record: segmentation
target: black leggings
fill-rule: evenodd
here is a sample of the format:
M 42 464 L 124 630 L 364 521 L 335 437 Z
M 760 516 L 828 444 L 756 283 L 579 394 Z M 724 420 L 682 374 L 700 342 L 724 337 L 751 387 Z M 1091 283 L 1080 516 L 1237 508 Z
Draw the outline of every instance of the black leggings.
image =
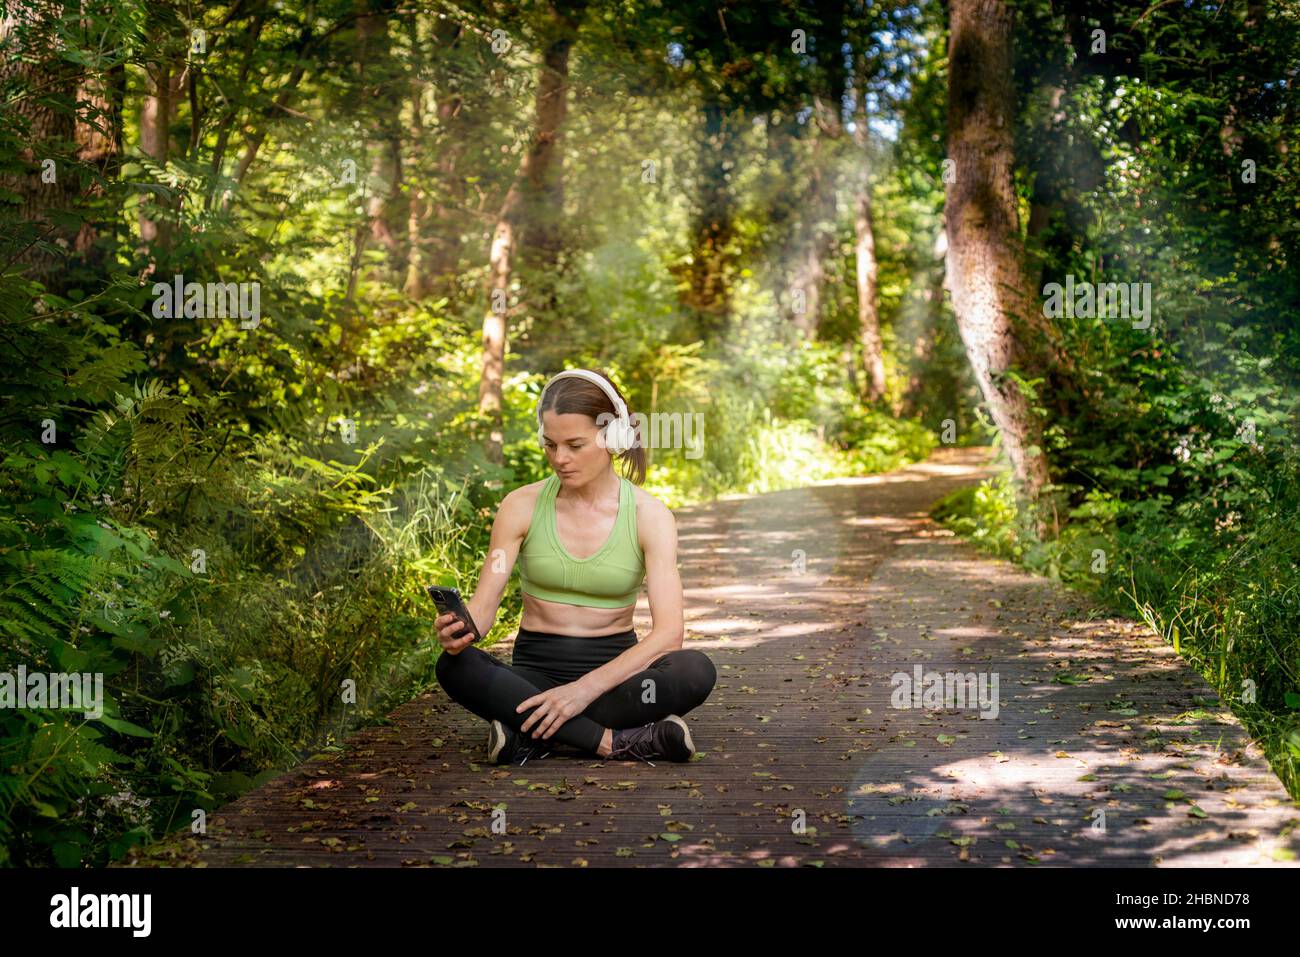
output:
M 450 698 L 485 720 L 497 719 L 517 731 L 536 707 L 517 713 L 519 703 L 547 689 L 576 680 L 637 644 L 634 631 L 592 638 L 543 633 L 521 628 L 517 637 L 510 666 L 472 644 L 457 654 L 441 653 L 436 664 L 436 676 Z M 584 712 L 565 721 L 546 741 L 559 741 L 595 755 L 605 730 L 635 727 L 675 714 L 682 715 L 701 705 L 713 689 L 717 671 L 709 658 L 697 649 L 679 649 L 664 654 L 593 701 Z

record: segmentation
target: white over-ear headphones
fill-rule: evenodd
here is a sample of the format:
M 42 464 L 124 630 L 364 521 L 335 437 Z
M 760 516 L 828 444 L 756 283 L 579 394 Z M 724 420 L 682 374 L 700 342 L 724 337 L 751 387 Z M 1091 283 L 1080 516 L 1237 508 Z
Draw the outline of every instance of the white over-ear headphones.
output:
M 549 381 L 544 388 L 537 407 L 538 429 L 537 433 L 539 445 L 545 448 L 544 428 L 542 422 L 542 409 L 547 389 L 557 380 L 566 376 L 582 378 L 592 382 L 601 388 L 610 398 L 615 408 L 617 417 L 604 426 L 598 436 L 601 443 L 611 454 L 617 455 L 636 447 L 638 440 L 626 406 L 608 382 L 597 374 L 587 370 L 567 370 L 558 374 Z

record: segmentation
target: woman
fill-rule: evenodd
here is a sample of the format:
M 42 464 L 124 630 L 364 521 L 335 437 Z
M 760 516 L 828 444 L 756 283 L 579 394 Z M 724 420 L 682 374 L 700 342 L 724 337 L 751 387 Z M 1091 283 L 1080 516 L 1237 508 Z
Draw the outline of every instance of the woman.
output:
M 486 758 L 494 764 L 523 763 L 530 757 L 546 757 L 553 742 L 563 742 L 600 758 L 687 761 L 696 750 L 682 715 L 702 704 L 714 686 L 717 670 L 701 650 L 684 650 L 683 593 L 677 569 L 675 520 L 669 508 L 612 469 L 615 455 L 638 486 L 645 479 L 646 455 L 621 394 L 608 377 L 585 370 L 569 370 L 550 380 L 538 404 L 539 439 L 555 475 L 512 491 L 502 500 L 492 528 L 489 555 L 467 608 L 483 636 L 492 627 L 515 561 L 519 558 L 523 615 L 510 666 L 471 643 L 465 624 L 449 613 L 434 620 L 444 652 L 435 666 L 438 679 L 450 697 L 490 723 Z M 646 579 L 653 629 L 638 643 L 631 621 L 642 580 Z

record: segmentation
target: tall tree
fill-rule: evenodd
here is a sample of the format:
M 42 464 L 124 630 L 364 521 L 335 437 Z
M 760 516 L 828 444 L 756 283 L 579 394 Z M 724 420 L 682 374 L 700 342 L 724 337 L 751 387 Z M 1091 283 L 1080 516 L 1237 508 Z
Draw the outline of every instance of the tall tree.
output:
M 36 0 L 19 5 L 7 5 L 0 17 L 0 95 L 6 103 L 5 138 L 17 137 L 18 163 L 0 173 L 0 195 L 7 193 L 20 227 L 16 236 L 17 247 L 5 257 L 26 267 L 28 274 L 56 292 L 62 288 L 66 252 L 75 242 L 78 231 L 68 215 L 78 195 L 78 177 L 70 161 L 75 147 L 76 125 L 73 104 L 77 82 L 75 69 L 61 51 L 68 42 L 68 22 L 63 20 L 64 4 L 51 0 Z
M 126 73 L 122 54 L 116 52 L 108 62 L 96 62 L 89 66 L 78 87 L 76 127 L 77 157 L 90 178 L 86 191 L 89 207 L 74 243 L 75 250 L 88 267 L 101 267 L 105 262 L 107 251 L 101 240 L 103 234 L 112 232 L 118 220 L 119 208 L 108 187 L 117 179 L 122 160 L 123 142 L 123 110 L 126 92 Z M 89 35 L 93 25 L 92 16 L 103 16 L 106 12 L 102 7 L 83 0 L 82 35 Z
M 843 132 L 839 114 L 840 95 L 814 96 L 813 118 L 809 120 L 809 135 L 813 138 L 808 188 L 799 205 L 800 219 L 797 231 L 795 260 L 791 283 L 798 295 L 801 308 L 792 310 L 791 321 L 805 338 L 815 338 L 822 320 L 822 288 L 826 273 L 826 264 L 835 244 L 838 176 L 837 146 Z
M 842 112 L 849 74 L 845 66 L 845 10 L 843 1 L 819 6 L 809 34 L 813 68 L 807 71 L 807 81 L 812 87 L 812 112 L 807 129 L 813 140 L 808 189 L 799 207 L 801 218 L 793 285 L 800 293 L 804 308 L 793 313 L 792 320 L 804 336 L 814 339 L 822 322 L 822 290 L 827 264 L 835 246 L 837 221 L 837 197 L 840 175 L 841 142 L 844 130 Z
M 443 54 L 433 60 L 433 80 L 437 122 L 435 195 L 428 205 L 424 200 L 424 189 L 420 190 L 418 210 L 413 201 L 410 223 L 411 264 L 406 281 L 406 294 L 419 298 L 437 290 L 451 298 L 456 290 L 455 274 L 460 262 L 462 228 L 466 219 L 463 207 L 467 195 L 462 163 L 468 148 L 472 124 L 462 91 L 463 25 L 448 18 L 440 18 L 434 26 L 434 47 Z
M 172 153 L 172 124 L 176 119 L 183 94 L 184 62 L 176 53 L 172 28 L 156 23 L 150 45 L 158 54 L 145 65 L 146 87 L 141 110 L 139 131 L 140 149 L 157 167 L 165 167 Z M 147 250 L 166 249 L 171 245 L 174 229 L 165 217 L 174 206 L 172 200 L 150 194 L 141 206 L 138 215 L 140 238 Z
M 730 312 L 731 289 L 735 268 L 733 195 L 730 180 L 737 163 L 738 117 L 731 112 L 721 98 L 707 94 L 701 110 L 702 118 L 696 170 L 697 193 L 692 228 L 692 250 L 687 262 L 678 270 L 682 285 L 682 302 L 696 315 L 699 333 L 705 337 L 718 334 L 725 329 Z
M 551 4 L 543 31 L 543 81 L 538 100 L 538 135 L 547 139 L 544 149 L 539 149 L 525 174 L 526 225 L 520 237 L 521 262 L 528 269 L 533 287 L 529 298 L 542 307 L 555 307 L 554 280 L 559 269 L 563 244 L 564 199 L 565 125 L 568 110 L 570 53 L 581 17 L 589 0 L 570 0 L 563 4 Z
M 401 247 L 393 224 L 393 208 L 400 193 L 402 168 L 401 163 L 402 143 L 400 86 L 394 75 L 389 28 L 393 0 L 355 0 L 355 39 L 357 79 L 354 101 L 344 104 L 364 116 L 368 128 L 377 132 L 367 147 L 372 159 L 367 183 L 366 216 L 358 225 L 354 241 L 354 253 L 346 296 L 350 301 L 353 297 L 361 263 L 367 249 L 372 243 L 384 250 L 389 266 L 398 257 Z M 418 20 L 418 14 L 412 14 L 412 22 Z M 417 102 L 415 122 L 419 120 Z
M 946 179 L 947 271 L 955 313 L 971 366 L 1023 490 L 1029 499 L 1037 500 L 1049 476 L 1041 441 L 1041 425 L 1017 379 L 1027 374 L 1029 353 L 1023 344 L 1035 306 L 1025 269 L 1013 182 L 1014 101 L 1012 83 L 1012 12 L 1005 0 L 952 0 L 949 10 L 948 160 L 953 164 Z
M 821 21 L 815 9 L 765 1 L 737 5 L 694 3 L 673 5 L 661 16 L 647 10 L 646 23 L 661 25 L 664 35 L 673 38 L 671 53 L 698 97 L 700 120 L 695 169 L 695 199 L 688 250 L 670 269 L 678 281 L 679 299 L 694 318 L 697 333 L 702 339 L 723 334 L 731 318 L 731 295 L 746 253 L 736 212 L 736 179 L 742 164 L 742 139 L 755 116 L 789 115 L 806 106 L 817 88 L 802 54 L 795 52 Z M 776 129 L 770 143 L 793 139 Z M 794 204 L 786 204 L 786 211 L 797 214 Z
M 878 297 L 878 264 L 875 248 L 875 233 L 872 215 L 871 148 L 865 92 L 865 79 L 861 74 L 857 84 L 860 118 L 855 127 L 854 138 L 859 150 L 859 168 L 856 179 L 855 212 L 855 249 L 859 346 L 861 350 L 863 375 L 857 380 L 861 397 L 868 402 L 876 402 L 885 395 L 886 386 L 883 347 L 879 324 Z
M 520 237 L 536 215 L 547 223 L 555 214 L 553 210 L 540 215 L 539 206 L 556 198 L 555 180 L 559 138 L 567 110 L 569 53 L 587 0 L 564 2 L 550 0 L 540 32 L 543 45 L 543 57 L 539 75 L 532 136 L 499 213 L 489 253 L 488 300 L 483 322 L 483 350 L 479 397 L 479 415 L 490 426 L 484 449 L 490 462 L 503 462 L 502 389 L 507 331 L 507 303 Z M 541 236 L 547 236 L 547 227 L 543 226 Z

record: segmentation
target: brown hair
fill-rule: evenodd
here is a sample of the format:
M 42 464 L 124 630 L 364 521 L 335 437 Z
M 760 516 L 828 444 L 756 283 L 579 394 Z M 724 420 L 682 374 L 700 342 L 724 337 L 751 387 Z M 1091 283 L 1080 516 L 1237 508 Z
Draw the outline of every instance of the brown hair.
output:
M 608 416 L 607 421 L 617 416 L 614 405 L 609 396 L 600 387 L 586 379 L 574 376 L 567 376 L 556 381 L 547 388 L 542 405 L 538 409 L 539 420 L 544 411 L 551 410 L 559 414 L 577 413 L 588 415 L 598 425 L 602 414 Z M 638 485 L 644 482 L 647 468 L 646 453 L 639 426 L 625 397 L 608 375 L 599 370 L 591 370 L 606 381 L 627 407 L 629 418 L 636 432 L 638 441 L 634 447 L 615 457 L 623 460 L 623 471 L 626 478 Z

